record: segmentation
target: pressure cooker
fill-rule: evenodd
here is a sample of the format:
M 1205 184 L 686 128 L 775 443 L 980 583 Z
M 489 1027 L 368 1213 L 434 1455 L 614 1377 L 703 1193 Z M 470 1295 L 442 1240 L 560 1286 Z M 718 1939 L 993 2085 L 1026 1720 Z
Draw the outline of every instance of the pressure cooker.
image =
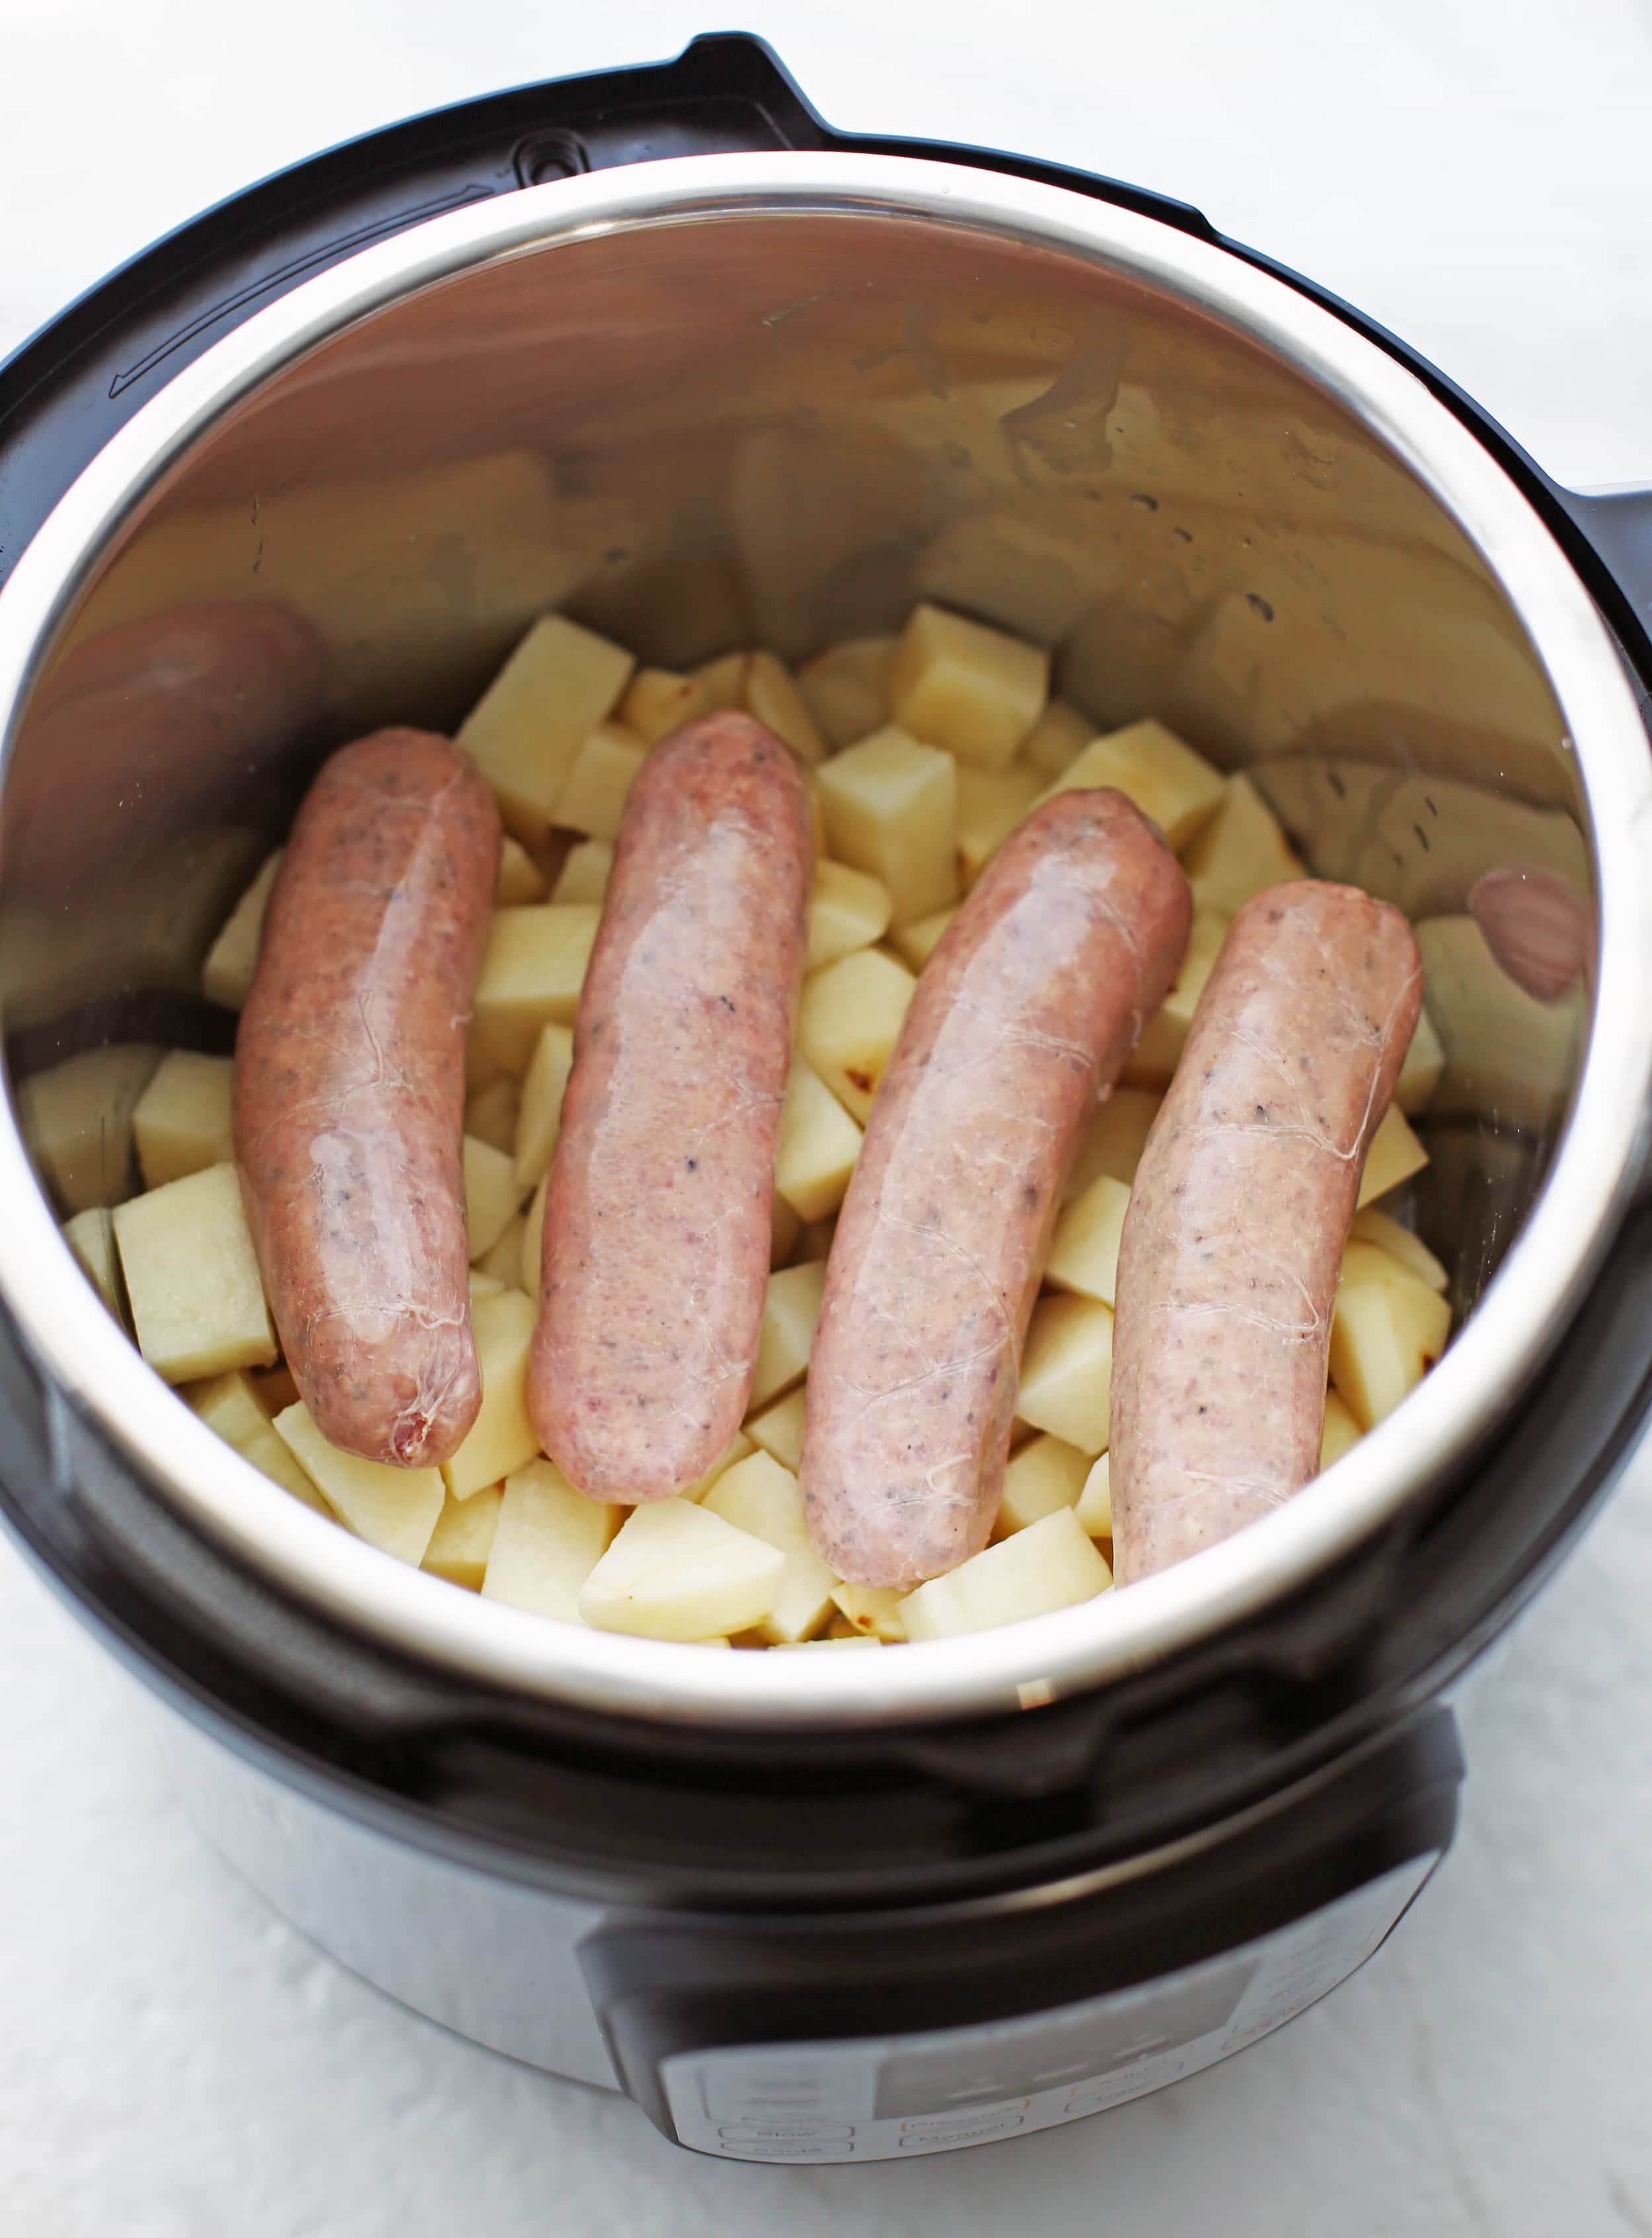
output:
M 1450 1846 L 1463 1774 L 1451 1694 L 1550 1572 L 1633 1448 L 1652 1397 L 1652 1219 L 1643 1181 L 1652 1083 L 1652 492 L 1583 496 L 1558 487 L 1450 381 L 1359 314 L 1164 195 L 1019 156 L 830 130 L 756 40 L 714 36 L 665 65 L 525 88 L 425 116 L 318 156 L 207 212 L 93 288 L 0 367 L 0 970 L 9 1095 L 0 1125 L 0 1511 L 25 1555 L 158 1699 L 182 1794 L 209 1839 L 306 1933 L 407 2006 L 538 2067 L 629 2093 L 669 2138 L 736 2160 L 853 2163 L 1025 2135 L 1157 2088 L 1258 2039 L 1346 1976 L 1383 1942 Z M 790 656 L 895 622 L 927 596 L 1052 646 L 1061 692 L 1101 727 L 1159 713 L 1226 768 L 1246 767 L 1313 864 L 1427 917 L 1460 912 L 1477 877 L 1511 860 L 1567 877 L 1593 911 L 1588 985 L 1571 1003 L 1512 1010 L 1490 983 L 1438 990 L 1446 1062 L 1409 1212 L 1450 1270 L 1459 1334 L 1417 1392 L 1288 1506 L 1159 1577 L 1035 1622 L 874 1656 L 720 1655 L 539 1620 L 398 1565 L 307 1510 L 227 1448 L 145 1365 L 77 1268 L 39 1146 L 40 1076 L 85 1085 L 70 1130 L 92 1162 L 123 1122 L 118 1067 L 69 1062 L 132 1045 L 228 1049 L 235 1021 L 199 995 L 202 955 L 325 752 L 380 721 L 451 726 L 533 617 L 555 606 L 672 666 L 759 640 Z M 210 611 L 240 617 L 202 656 L 132 657 L 134 624 Z M 300 673 L 271 652 L 293 614 L 320 652 Z

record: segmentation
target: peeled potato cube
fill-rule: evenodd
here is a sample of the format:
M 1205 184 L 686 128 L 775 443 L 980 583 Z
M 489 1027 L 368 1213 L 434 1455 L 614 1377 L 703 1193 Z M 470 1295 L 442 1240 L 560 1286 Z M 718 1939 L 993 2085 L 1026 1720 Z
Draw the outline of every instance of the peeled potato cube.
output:
M 1182 858 L 1196 906 L 1219 910 L 1232 917 L 1250 897 L 1274 884 L 1301 879 L 1308 873 L 1289 844 L 1277 819 L 1247 777 L 1239 773 L 1227 779 L 1215 810 L 1188 845 Z
M 1369 1148 L 1358 1197 L 1358 1208 L 1362 1208 L 1400 1184 L 1428 1163 L 1427 1154 L 1400 1110 L 1391 1103 L 1376 1130 Z
M 1110 1453 L 1102 1453 L 1092 1464 L 1074 1513 L 1090 1538 L 1111 1538 L 1113 1533 L 1110 1484 Z
M 806 1388 L 802 1386 L 746 1419 L 745 1432 L 752 1442 L 795 1474 L 800 1467 L 805 1423 Z
M 531 1201 L 522 1228 L 516 1278 L 524 1294 L 537 1299 L 541 1291 L 543 1266 L 543 1238 L 549 1175 L 540 1180 Z
M 239 1451 L 271 1427 L 271 1420 L 246 1372 L 234 1369 L 188 1386 L 182 1394 L 191 1408 L 221 1439 Z
M 879 879 L 849 866 L 823 857 L 816 862 L 809 914 L 805 970 L 813 971 L 848 953 L 876 944 L 889 927 L 893 910 L 892 897 Z
M 510 1222 L 492 1248 L 478 1261 L 474 1270 L 498 1280 L 503 1287 L 521 1287 L 522 1241 L 526 1224 L 525 1216 L 519 1215 Z
M 526 1362 L 537 1319 L 536 1301 L 520 1290 L 509 1289 L 473 1301 L 472 1323 L 481 1374 L 483 1400 L 474 1423 L 453 1455 L 440 1466 L 447 1490 L 460 1500 L 524 1466 L 539 1452 L 539 1440 L 528 1416 L 526 1403 Z
M 1024 1350 L 1016 1413 L 1020 1420 L 1061 1439 L 1090 1459 L 1107 1448 L 1113 1314 L 1107 1305 L 1083 1296 L 1046 1296 L 1034 1308 Z
M 1444 1351 L 1450 1330 L 1450 1312 L 1447 1302 L 1395 1264 L 1396 1276 L 1344 1281 L 1338 1289 L 1332 1318 L 1330 1347 L 1330 1379 L 1362 1429 L 1367 1429 L 1392 1412 Z
M 584 740 L 612 711 L 636 665 L 630 652 L 559 615 L 550 613 L 532 626 L 460 728 L 457 736 L 493 788 L 508 831 L 530 845 L 543 840 L 556 820 L 564 786 Z
M 1037 771 L 1014 763 L 1001 771 L 982 771 L 961 764 L 957 774 L 955 833 L 964 884 L 972 885 L 986 863 L 1023 817 L 1041 788 Z
M 506 1477 L 481 1589 L 484 1597 L 569 1623 L 580 1623 L 579 1597 L 583 1587 L 619 1526 L 626 1511 L 589 1499 L 572 1487 L 551 1461 L 535 1458 Z
M 508 1154 L 513 1151 L 519 1120 L 521 1093 L 519 1083 L 507 1076 L 502 1076 L 485 1087 L 472 1092 L 466 1102 L 465 1133 Z
M 1047 791 L 1045 799 L 1065 790 L 1113 787 L 1125 793 L 1142 812 L 1159 825 L 1171 848 L 1180 853 L 1216 810 L 1226 785 L 1220 772 L 1163 725 L 1146 719 L 1094 739 Z
M 724 1473 L 754 1451 L 753 1440 L 743 1430 L 734 1433 L 728 1446 L 714 1465 L 702 1477 L 683 1489 L 678 1497 L 697 1502 L 702 1500 Z
M 1409 1114 L 1424 1110 L 1431 1101 L 1444 1069 L 1444 1050 L 1425 1008 L 1421 1011 L 1393 1090 L 1393 1102 L 1402 1112 Z
M 112 1215 L 107 1207 L 93 1207 L 76 1215 L 64 1224 L 63 1235 L 76 1259 L 110 1313 L 124 1325 L 125 1311 Z
M 745 709 L 745 676 L 751 655 L 741 650 L 723 654 L 700 665 L 691 672 L 704 694 L 704 712 Z
M 332 1520 L 335 1520 L 333 1508 L 276 1433 L 272 1423 L 268 1423 L 238 1448 L 241 1458 L 302 1504 Z
M 445 1493 L 441 1472 L 434 1467 L 410 1469 L 390 1466 L 343 1452 L 327 1442 L 301 1401 L 279 1414 L 273 1427 L 343 1523 L 360 1538 L 415 1567 L 422 1559 L 443 1506 Z
M 468 1134 L 463 1138 L 463 1171 L 468 1236 L 468 1255 L 472 1261 L 479 1261 L 496 1244 L 519 1210 L 524 1192 L 516 1182 L 512 1161 L 506 1154 Z
M 892 924 L 900 927 L 956 901 L 959 891 L 955 837 L 958 768 L 951 757 L 890 725 L 824 763 L 816 778 L 830 855 L 878 878 L 892 896 Z
M 553 904 L 600 904 L 604 899 L 613 858 L 613 847 L 608 840 L 584 839 L 572 847 L 564 861 L 550 895 Z
M 547 1173 L 559 1130 L 562 1103 L 573 1059 L 573 1036 L 571 1027 L 552 1022 L 543 1028 L 522 1085 L 514 1148 L 514 1175 L 519 1190 L 532 1189 Z
M 278 1351 L 234 1164 L 225 1163 L 205 1169 L 130 1200 L 114 1213 L 116 1235 L 139 1347 L 148 1362 L 170 1383 L 188 1381 L 235 1367 L 270 1365 Z
M 1097 734 L 1098 725 L 1067 703 L 1058 699 L 1049 702 L 1021 749 L 1019 758 L 1047 782 L 1060 776 Z
M 618 721 L 650 745 L 656 743 L 705 711 L 706 697 L 704 683 L 696 677 L 657 668 L 642 668 L 635 673 L 618 704 Z
M 800 669 L 796 682 L 819 728 L 835 751 L 847 747 L 887 723 L 889 716 L 889 680 L 897 639 L 892 635 L 872 635 L 843 641 L 811 659 Z
M 783 1574 L 769 1612 L 756 1620 L 755 1628 L 770 1645 L 794 1644 L 823 1630 L 833 1612 L 831 1592 L 839 1580 L 814 1550 L 805 1521 L 803 1503 L 795 1474 L 766 1452 L 758 1452 L 726 1471 L 703 1500 L 703 1509 L 776 1548 L 785 1559 Z
M 1048 692 L 1048 653 L 1011 635 L 926 603 L 915 606 L 895 649 L 890 679 L 890 699 L 895 720 L 904 730 L 981 769 L 1001 769 L 1013 758 L 1044 710 Z
M 579 1612 L 587 1624 L 603 1629 L 668 1640 L 692 1642 L 748 1629 L 769 1617 L 785 1575 L 786 1557 L 780 1549 L 730 1524 L 708 1508 L 681 1499 L 669 1499 L 635 1507 L 589 1574 L 579 1593 Z
M 202 990 L 208 999 L 238 1011 L 247 1001 L 259 955 L 264 917 L 284 851 L 278 850 L 268 858 L 235 907 L 214 942 L 202 967 Z
M 502 1486 L 489 1486 L 465 1501 L 456 1500 L 450 1493 L 445 1501 L 420 1565 L 425 1570 L 471 1590 L 480 1590 L 486 1573 L 504 1495 Z
M 1070 1506 L 1064 1506 L 976 1554 L 948 1573 L 922 1585 L 899 1604 L 908 1636 L 914 1643 L 946 1638 L 1022 1620 L 1085 1601 L 1111 1587 L 1111 1573 Z
M 1327 1391 L 1319 1460 L 1321 1473 L 1359 1440 L 1363 1434 L 1359 1424 L 1346 1404 L 1335 1391 Z
M 581 742 L 571 765 L 555 814 L 558 826 L 612 843 L 618 833 L 626 796 L 649 751 L 647 745 L 613 724 L 600 724 Z
M 922 971 L 958 912 L 955 905 L 937 911 L 894 932 L 891 936 L 892 944 L 904 961 L 915 971 Z
M 1373 1244 L 1396 1258 L 1407 1271 L 1437 1293 L 1444 1294 L 1450 1285 L 1446 1268 L 1416 1234 L 1375 1207 L 1367 1207 L 1354 1215 L 1350 1238 Z
M 803 1221 L 814 1221 L 835 1213 L 843 1202 L 860 1151 L 862 1130 L 804 1058 L 793 1058 L 783 1103 L 776 1169 L 776 1189 Z
M 497 1294 L 515 1285 L 506 1283 L 503 1279 L 478 1267 L 472 1267 L 469 1277 L 469 1293 L 472 1302 L 480 1298 Z
M 863 1127 L 869 1116 L 878 1085 L 894 1048 L 917 982 L 897 961 L 876 950 L 859 950 L 811 975 L 804 983 L 798 1012 L 797 1045 L 809 1063 Z
M 546 883 L 537 864 L 518 841 L 507 834 L 503 837 L 496 878 L 494 903 L 499 906 L 523 905 L 542 902 L 546 897 Z
M 1024 1529 L 1062 1507 L 1074 1507 L 1083 1490 L 1090 1466 L 1087 1456 L 1055 1437 L 1039 1434 L 1018 1449 L 1007 1463 L 995 1529 L 999 1538 Z
M 1071 1203 L 1100 1175 L 1107 1175 L 1128 1187 L 1132 1184 L 1149 1132 L 1162 1100 L 1158 1091 L 1120 1087 L 1101 1104 L 1088 1130 L 1067 1185 L 1065 1202 Z
M 1199 908 L 1193 912 L 1186 949 L 1175 978 L 1158 1011 L 1147 1022 L 1122 1076 L 1130 1085 L 1167 1086 L 1179 1063 L 1197 1005 L 1225 942 L 1230 921 L 1221 911 Z
M 790 746 L 804 761 L 813 765 L 825 759 L 828 747 L 796 682 L 784 665 L 771 652 L 760 649 L 750 657 L 743 680 L 745 710 Z
M 771 1240 L 770 1264 L 771 1270 L 783 1267 L 796 1254 L 804 1225 L 785 1199 L 776 1191 L 771 1202 Z
M 748 1408 L 757 1411 L 803 1380 L 824 1293 L 825 1262 L 816 1261 L 782 1268 L 769 1276 L 761 1323 L 757 1358 Z
M 1068 1204 L 1058 1220 L 1044 1276 L 1049 1287 L 1114 1304 L 1119 1248 L 1131 1192 L 1127 1185 L 1103 1174 Z
M 467 1065 L 472 1085 L 484 1084 L 499 1074 L 522 1074 L 545 1023 L 572 1024 L 600 914 L 594 904 L 551 904 L 495 910 L 479 973 L 473 1004 Z
M 112 1044 L 78 1054 L 23 1080 L 16 1088 L 18 1116 L 25 1142 L 66 1214 L 119 1202 L 128 1193 L 132 1172 L 132 1113 L 159 1060 L 161 1051 L 148 1044 Z
M 842 1581 L 833 1588 L 831 1598 L 844 1621 L 857 1632 L 892 1645 L 905 1641 L 907 1636 L 900 1609 L 904 1596 L 896 1589 L 868 1587 Z

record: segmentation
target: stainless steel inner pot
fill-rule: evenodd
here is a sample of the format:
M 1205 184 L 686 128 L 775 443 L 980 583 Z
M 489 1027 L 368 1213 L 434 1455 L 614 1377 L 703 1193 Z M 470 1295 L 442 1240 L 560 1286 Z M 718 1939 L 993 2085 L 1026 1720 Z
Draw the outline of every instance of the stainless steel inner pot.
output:
M 1248 765 L 1317 868 L 1393 899 L 1419 920 L 1448 1070 L 1421 1128 L 1434 1158 L 1413 1207 L 1468 1318 L 1444 1361 L 1396 1415 L 1277 1515 L 1149 1583 L 1035 1624 L 882 1658 L 718 1657 L 539 1621 L 399 1566 L 301 1507 L 228 1450 L 148 1370 L 79 1274 L 30 1153 L 47 1108 L 81 1126 L 72 1202 L 113 1201 L 135 1069 L 104 1062 L 15 1082 L 0 1131 L 0 1290 L 73 1426 L 96 1424 L 188 1523 L 344 1623 L 499 1684 L 638 1717 L 775 1725 L 940 1718 L 1051 1700 L 1160 1659 L 1294 1586 L 1391 1516 L 1492 1428 L 1562 1326 L 1635 1187 L 1652 1070 L 1652 883 L 1646 871 L 1652 767 L 1634 697 L 1607 629 L 1542 521 L 1491 455 L 1405 367 L 1282 281 L 1165 224 L 1057 188 L 946 163 L 836 154 L 764 154 L 664 162 L 514 193 L 416 228 L 301 287 L 193 363 L 119 433 L 61 502 L 0 594 L 0 961 L 6 1031 L 49 1065 L 134 999 L 194 989 L 206 945 L 248 867 L 279 834 L 319 751 L 379 721 L 453 722 L 533 615 L 558 605 L 668 665 L 758 639 L 799 656 L 841 634 L 893 626 L 916 596 L 934 596 L 1054 646 L 1061 688 L 1102 725 L 1159 713 L 1226 766 Z M 1593 901 L 1600 935 L 1589 993 L 1541 1006 L 1496 971 L 1464 910 L 1476 877 L 1511 861 L 1554 871 Z

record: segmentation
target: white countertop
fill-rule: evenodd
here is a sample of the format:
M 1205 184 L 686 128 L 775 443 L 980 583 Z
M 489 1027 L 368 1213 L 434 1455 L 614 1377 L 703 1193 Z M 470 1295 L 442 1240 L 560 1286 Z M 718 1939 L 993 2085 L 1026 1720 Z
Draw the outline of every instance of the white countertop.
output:
M 1459 1844 L 1398 1937 L 1334 1999 L 1241 2057 L 1145 2102 L 1025 2142 L 870 2170 L 729 2168 L 672 2151 L 626 2103 L 516 2068 L 405 2015 L 320 1957 L 199 1847 L 167 1801 L 149 1752 L 144 1700 L 8 1550 L 0 1560 L 0 2230 L 34 2238 L 400 2238 L 455 2228 L 485 2238 L 729 2238 L 782 2227 L 790 2238 L 1093 2230 L 1274 2238 L 1652 2238 L 1652 1453 L 1645 1450 L 1609 1510 L 1523 1622 L 1464 1718 L 1471 1770 Z M 1170 191 L 1384 320 L 1480 397 L 1551 471 L 1584 486 L 1652 478 L 1652 19 L 1635 0 L 1581 0 L 1563 19 L 1543 0 L 1287 0 L 1247 8 L 1187 0 L 1132 11 L 970 0 L 750 0 L 730 17 L 770 37 L 823 113 L 844 126 L 1018 146 Z M 500 84 L 666 55 L 719 18 L 685 3 L 563 9 L 529 0 L 294 0 L 257 12 L 202 0 L 6 0 L 0 96 L 0 351 L 146 240 L 260 174 L 380 122 Z

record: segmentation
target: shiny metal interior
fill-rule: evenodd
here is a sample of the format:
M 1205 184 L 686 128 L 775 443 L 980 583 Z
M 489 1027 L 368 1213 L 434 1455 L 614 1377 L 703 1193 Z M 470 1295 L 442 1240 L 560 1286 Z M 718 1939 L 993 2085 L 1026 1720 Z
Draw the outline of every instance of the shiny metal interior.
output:
M 708 1659 L 541 1626 L 407 1574 L 299 1511 L 208 1437 L 117 1337 L 56 1243 L 8 1129 L 0 1183 L 29 1208 L 0 1246 L 0 1283 L 41 1353 L 74 1366 L 84 1401 L 187 1513 L 344 1614 L 514 1682 L 651 1713 L 784 1718 L 928 1713 L 1062 1692 L 1162 1652 L 1265 1598 L 1381 1519 L 1494 1418 L 1512 1373 L 1537 1357 L 1629 1187 L 1652 1050 L 1634 978 L 1652 963 L 1652 910 L 1633 829 L 1649 797 L 1644 737 L 1607 634 L 1543 526 L 1481 447 L 1403 368 L 1282 283 L 1152 222 L 1055 189 L 915 161 L 773 156 L 664 163 L 529 191 L 428 224 L 314 281 L 224 341 L 137 417 L 65 500 L 0 597 L 0 713 L 12 702 L 0 826 L 0 978 L 24 1139 L 45 1103 L 82 1096 L 85 1155 L 56 1211 L 116 1197 L 126 1181 L 122 1114 L 145 1060 L 89 1064 L 78 1051 L 200 1036 L 199 960 L 248 866 L 277 837 L 318 754 L 373 723 L 455 721 L 528 619 L 556 605 L 671 665 L 758 640 L 799 657 L 842 634 L 894 626 L 915 597 L 935 597 L 1054 646 L 1061 689 L 1102 726 L 1156 713 L 1226 766 L 1249 766 L 1315 868 L 1393 899 L 1431 928 L 1430 1005 L 1450 1063 L 1422 1131 L 1437 1152 L 1412 1208 L 1473 1318 L 1423 1393 L 1290 1510 L 1147 1587 L 1016 1632 L 899 1659 Z M 1556 872 L 1597 913 L 1594 1044 L 1584 991 L 1538 1004 L 1501 974 L 1463 914 L 1479 873 L 1513 862 Z M 1513 1241 L 1543 1289 L 1486 1286 Z

